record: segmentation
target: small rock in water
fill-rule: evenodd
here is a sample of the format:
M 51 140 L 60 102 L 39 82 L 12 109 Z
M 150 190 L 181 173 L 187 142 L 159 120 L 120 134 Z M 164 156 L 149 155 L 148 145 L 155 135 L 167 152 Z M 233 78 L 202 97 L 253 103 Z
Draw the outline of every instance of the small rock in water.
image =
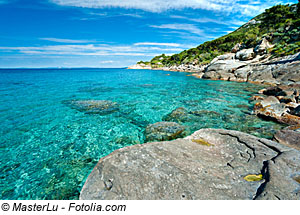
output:
M 119 110 L 119 105 L 118 103 L 106 100 L 74 100 L 70 101 L 64 102 L 68 105 L 72 108 L 73 108 L 79 111 L 84 112 L 88 114 L 98 114 L 103 115 L 112 113 Z

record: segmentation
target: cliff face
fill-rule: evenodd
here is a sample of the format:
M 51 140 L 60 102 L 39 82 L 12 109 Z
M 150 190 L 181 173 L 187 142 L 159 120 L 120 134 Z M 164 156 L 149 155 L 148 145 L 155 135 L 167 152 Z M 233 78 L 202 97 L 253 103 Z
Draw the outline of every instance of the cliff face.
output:
M 272 141 L 255 137 L 241 132 L 211 129 L 202 129 L 185 138 L 167 142 L 156 142 L 133 146 L 120 149 L 101 159 L 88 178 L 80 194 L 80 199 L 85 200 L 99 199 L 103 200 L 118 199 L 300 199 L 299 189 L 300 185 L 300 151 L 293 149 Z

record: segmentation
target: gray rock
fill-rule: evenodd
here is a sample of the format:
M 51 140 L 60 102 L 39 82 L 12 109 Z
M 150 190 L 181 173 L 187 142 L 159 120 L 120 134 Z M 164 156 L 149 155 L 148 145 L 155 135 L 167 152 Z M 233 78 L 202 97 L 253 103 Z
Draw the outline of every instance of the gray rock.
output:
M 213 71 L 215 71 L 220 72 L 218 71 L 232 72 L 238 69 L 239 68 L 243 67 L 247 65 L 246 63 L 234 60 L 219 60 L 207 67 L 206 72 Z
M 261 21 L 258 21 L 254 19 L 251 20 L 244 25 L 244 27 L 250 26 L 251 25 L 255 25 L 261 23 Z
M 179 123 L 171 122 L 157 122 L 157 123 L 149 125 L 147 127 L 145 130 L 145 134 L 146 140 L 147 142 L 152 141 L 159 141 L 172 140 L 177 138 L 182 137 L 185 135 L 184 130 L 185 132 L 185 127 L 178 124 Z
M 119 104 L 115 102 L 104 100 L 73 100 L 64 102 L 66 104 L 72 108 L 73 108 L 79 111 L 84 112 L 88 114 L 98 114 L 103 115 L 112 113 L 119 110 Z
M 279 83 L 273 76 L 272 71 L 272 67 L 268 65 L 260 65 L 252 68 L 252 71 L 248 78 L 249 82 L 258 83 L 276 84 Z
M 270 96 L 266 98 L 259 103 L 263 106 L 261 107 L 264 107 L 269 106 L 274 104 L 278 104 L 280 103 L 278 99 L 277 98 L 273 96 Z
M 296 149 L 300 150 L 300 132 L 294 131 L 296 130 L 292 130 L 282 129 L 284 130 L 277 131 L 277 132 L 274 136 L 274 140 L 278 141 L 280 143 L 291 147 Z
M 292 62 L 280 63 L 276 65 L 271 65 L 272 73 L 273 77 L 274 77 L 281 83 L 286 82 L 290 82 L 294 83 L 300 81 L 299 68 L 300 70 L 300 62 L 298 61 L 294 62 Z
M 254 106 L 254 113 L 258 116 L 262 118 L 271 120 L 279 122 L 284 115 L 285 114 L 286 114 L 288 110 L 283 103 L 281 105 L 277 99 L 278 103 L 275 103 L 275 98 L 274 101 L 264 101 L 267 99 L 264 99 L 264 100 L 258 103 Z
M 259 45 L 256 46 L 254 50 L 255 53 L 262 54 L 266 54 L 268 49 L 272 48 L 272 46 L 266 38 L 264 38 L 260 41 Z
M 209 72 L 205 72 L 202 77 L 202 79 L 206 79 L 219 80 L 221 78 L 220 74 L 215 71 L 207 71 Z
M 232 48 L 231 52 L 234 53 L 236 53 L 241 50 L 242 46 L 240 43 L 238 43 Z
M 254 59 L 256 55 L 253 48 L 249 48 L 251 49 L 244 49 L 236 53 L 236 59 L 238 59 L 242 61 L 246 61 Z
M 167 67 L 159 68 L 164 70 L 171 71 L 199 72 L 198 78 L 217 80 L 226 80 L 242 82 L 248 82 L 258 84 L 283 85 L 300 84 L 300 77 L 299 73 L 300 69 L 300 53 L 293 55 L 271 59 L 271 54 L 266 54 L 264 50 L 271 46 L 266 39 L 263 39 L 260 44 L 256 47 L 255 52 L 253 48 L 239 50 L 236 54 L 232 53 L 221 55 L 215 58 L 207 65 L 201 65 L 187 64 L 186 63 L 179 65 Z
M 235 75 L 232 73 L 224 71 L 220 70 L 222 71 L 218 71 L 218 73 L 220 76 L 219 80 L 220 78 L 220 80 L 231 81 L 235 81 L 236 79 Z
M 300 184 L 298 180 L 300 169 L 300 152 L 296 150 L 272 141 L 255 137 L 241 132 L 211 129 L 203 129 L 184 139 L 179 139 L 169 142 L 157 142 L 131 146 L 116 151 L 100 160 L 86 181 L 80 194 L 80 200 L 90 200 L 97 199 L 101 200 L 150 199 L 292 199 L 299 199 Z
M 227 54 L 221 55 L 217 57 L 217 60 L 234 60 L 235 56 L 235 54 L 233 53 L 229 53 Z
M 249 75 L 250 75 L 252 70 L 250 66 L 244 66 L 246 67 L 239 68 L 235 71 L 234 72 L 235 77 L 236 75 L 236 80 L 240 82 L 247 82 L 248 80 Z
M 273 96 L 270 96 L 258 103 L 254 105 L 254 114 L 264 119 L 271 120 L 281 123 L 289 125 L 300 125 L 300 117 L 289 113 L 289 106 L 285 104 L 279 102 L 277 98 Z

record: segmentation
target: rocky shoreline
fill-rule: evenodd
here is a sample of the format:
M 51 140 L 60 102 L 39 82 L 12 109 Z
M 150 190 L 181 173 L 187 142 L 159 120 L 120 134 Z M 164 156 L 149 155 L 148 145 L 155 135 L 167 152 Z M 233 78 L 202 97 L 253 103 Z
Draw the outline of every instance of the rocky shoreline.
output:
M 267 52 L 273 45 L 264 37 L 255 48 L 244 48 L 241 44 L 237 44 L 232 48 L 231 52 L 217 57 L 211 61 L 208 65 L 197 65 L 193 64 L 156 68 L 149 68 L 149 65 L 134 65 L 140 68 L 149 69 L 193 73 L 190 75 L 203 79 L 243 82 L 266 85 L 270 87 L 259 92 L 250 99 L 256 102 L 252 113 L 266 120 L 270 120 L 287 125 L 293 126 L 285 128 L 291 131 L 289 134 L 295 137 L 299 137 L 300 119 L 300 99 L 299 95 L 300 91 L 300 52 L 296 54 L 284 57 L 274 58 Z M 291 145 L 300 145 L 300 140 L 293 138 Z M 129 67 L 129 69 L 134 69 L 134 67 Z
M 144 69 L 159 70 L 179 72 L 187 72 L 192 73 L 196 77 L 206 79 L 231 81 L 255 83 L 256 84 L 281 85 L 300 84 L 300 52 L 296 54 L 288 56 L 275 58 L 270 54 L 268 53 L 268 49 L 273 46 L 264 37 L 255 48 L 243 49 L 242 45 L 237 44 L 233 47 L 231 52 L 214 58 L 208 65 L 197 65 L 196 63 L 165 67 L 150 67 L 152 65 L 138 64 L 128 67 L 128 69 Z
M 256 102 L 252 113 L 264 119 L 278 122 L 289 126 L 275 133 L 272 141 L 240 132 L 220 129 L 201 129 L 183 139 L 185 130 L 180 124 L 173 122 L 158 122 L 147 127 L 145 131 L 146 140 L 149 143 L 122 148 L 101 159 L 87 179 L 79 197 L 83 200 L 100 199 L 219 199 L 300 199 L 300 57 L 300 53 L 290 56 L 272 59 L 267 50 L 272 46 L 264 37 L 255 48 L 245 49 L 239 44 L 233 47 L 232 52 L 217 57 L 209 64 L 204 66 L 192 65 L 182 65 L 170 67 L 152 68 L 148 65 L 137 64 L 128 69 L 156 69 L 169 71 L 192 72 L 193 76 L 204 79 L 245 82 L 268 85 L 269 87 L 260 91 L 249 99 Z M 179 108 L 166 117 L 181 116 L 185 109 Z

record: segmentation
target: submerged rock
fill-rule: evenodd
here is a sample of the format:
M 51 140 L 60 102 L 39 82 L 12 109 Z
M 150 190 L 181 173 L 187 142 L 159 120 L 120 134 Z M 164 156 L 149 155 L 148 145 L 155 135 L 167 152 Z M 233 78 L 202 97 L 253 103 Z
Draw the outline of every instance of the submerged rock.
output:
M 241 132 L 215 129 L 201 129 L 190 136 L 169 142 L 153 142 L 141 145 L 136 145 L 120 149 L 101 159 L 87 179 L 80 195 L 80 200 L 88 200 L 99 199 L 103 200 L 120 199 L 237 199 L 300 199 L 300 183 L 295 180 L 295 176 L 299 176 L 300 168 L 300 151 L 288 147 L 272 141 L 252 136 Z
M 68 106 L 82 112 L 84 112 L 88 114 L 98 114 L 102 115 L 109 114 L 115 112 L 119 110 L 119 105 L 118 103 L 106 100 L 71 100 L 73 101 L 69 101 L 65 102 Z
M 174 122 L 157 122 L 157 123 L 149 125 L 147 127 L 145 131 L 145 135 L 146 139 L 147 142 L 152 141 L 159 141 L 172 140 L 184 136 L 185 127 Z
M 174 110 L 169 114 L 164 117 L 163 116 L 163 121 L 181 122 L 185 122 L 189 120 L 188 113 L 188 112 L 185 108 L 181 107 L 179 108 L 178 108 Z

